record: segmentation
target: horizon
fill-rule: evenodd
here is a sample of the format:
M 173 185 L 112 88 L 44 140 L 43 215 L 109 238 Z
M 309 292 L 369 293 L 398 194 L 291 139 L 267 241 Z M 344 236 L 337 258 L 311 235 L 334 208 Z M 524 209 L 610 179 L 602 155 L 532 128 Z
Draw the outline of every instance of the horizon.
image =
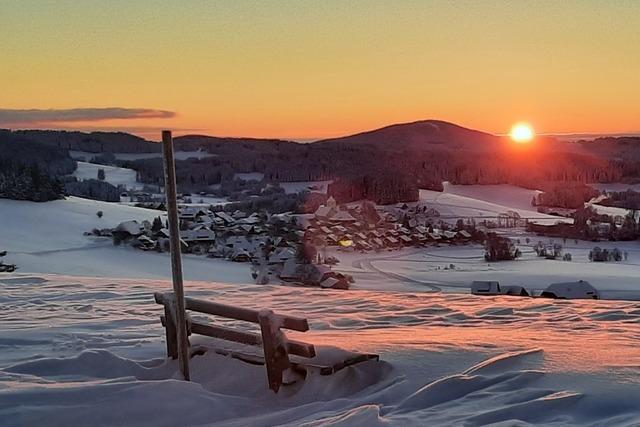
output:
M 347 137 L 378 130 L 391 126 L 406 125 L 423 121 L 441 121 L 437 119 L 426 119 L 412 122 L 392 123 L 374 128 L 364 130 L 360 130 L 353 133 L 323 138 L 321 137 L 275 137 L 248 135 L 217 135 L 208 133 L 190 132 L 185 132 L 179 129 L 175 130 L 161 128 L 151 131 L 136 131 L 135 129 L 119 128 L 85 128 L 61 127 L 7 128 L 0 126 L 0 130 L 8 130 L 12 132 L 27 131 L 49 131 L 54 132 L 58 131 L 90 133 L 94 132 L 113 133 L 121 133 L 133 135 L 152 142 L 158 142 L 161 140 L 160 135 L 163 130 L 171 130 L 175 137 L 192 136 L 197 136 L 221 138 L 256 139 L 269 139 L 293 142 L 305 144 L 312 143 L 335 138 Z M 554 137 L 563 142 L 576 142 L 582 140 L 593 140 L 600 138 L 640 137 L 640 131 L 632 131 L 630 132 L 608 133 L 568 133 L 536 132 L 536 137 Z M 450 122 L 446 122 L 471 130 L 478 131 L 500 137 L 510 137 L 509 132 L 498 133 L 490 132 L 480 129 L 475 129 L 467 127 L 458 123 Z
M 77 130 L 117 130 L 149 137 L 168 127 L 176 133 L 307 140 L 331 138 L 432 117 L 494 134 L 506 134 L 514 122 L 529 121 L 540 134 L 638 134 L 640 88 L 635 79 L 640 73 L 640 60 L 634 48 L 640 43 L 640 3 L 623 1 L 611 4 L 597 1 L 547 2 L 456 2 L 348 3 L 332 2 L 320 4 L 273 2 L 267 4 L 231 2 L 147 5 L 122 2 L 115 7 L 95 1 L 78 3 L 66 0 L 45 11 L 37 1 L 7 1 L 0 4 L 5 61 L 13 66 L 0 69 L 0 88 L 4 94 L 0 109 L 0 127 Z

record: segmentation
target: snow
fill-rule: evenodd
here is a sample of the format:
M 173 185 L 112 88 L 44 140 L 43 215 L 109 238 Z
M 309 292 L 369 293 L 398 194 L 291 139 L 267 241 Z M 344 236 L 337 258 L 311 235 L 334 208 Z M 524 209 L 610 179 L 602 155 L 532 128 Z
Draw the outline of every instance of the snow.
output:
M 234 179 L 238 180 L 251 181 L 262 181 L 264 177 L 264 174 L 259 172 L 252 172 L 248 173 L 235 173 L 234 175 Z
M 105 181 L 115 186 L 121 185 L 128 189 L 142 189 L 143 184 L 136 181 L 136 171 L 132 169 L 124 168 L 113 166 L 101 165 L 78 161 L 76 170 L 73 174 L 78 180 L 97 179 L 98 170 L 102 168 L 105 172 Z
M 602 214 L 607 215 L 614 217 L 619 216 L 625 218 L 630 212 L 630 210 L 623 208 L 607 206 L 600 205 L 596 203 L 588 203 L 585 205 L 592 207 L 598 214 Z M 636 220 L 639 214 L 636 210 Z
M 326 194 L 328 189 L 328 185 L 332 183 L 332 180 L 327 180 L 323 181 L 309 181 L 287 182 L 280 182 L 279 185 L 284 189 L 286 194 L 298 193 L 307 190 L 312 192 L 316 192 Z
M 483 201 L 499 205 L 507 206 L 512 209 L 520 209 L 530 211 L 535 209 L 531 204 L 533 197 L 538 195 L 542 192 L 538 190 L 531 190 L 506 184 L 496 185 L 455 185 L 444 181 L 443 185 L 445 193 L 453 194 Z
M 278 285 L 254 285 L 247 265 L 203 257 L 183 255 L 186 295 L 233 305 L 308 318 L 311 330 L 305 333 L 287 332 L 288 338 L 316 344 L 316 363 L 341 360 L 349 351 L 380 354 L 381 362 L 367 361 L 325 377 L 312 367 L 305 378 L 275 394 L 268 390 L 265 369 L 210 351 L 191 360 L 192 383 L 181 381 L 176 361 L 165 359 L 164 332 L 159 320 L 163 308 L 153 301 L 153 293 L 171 291 L 169 255 L 113 246 L 110 239 L 82 236 L 86 230 L 111 227 L 128 220 L 151 220 L 163 212 L 71 197 L 66 200 L 38 203 L 0 199 L 0 250 L 10 251 L 3 261 L 18 264 L 19 272 L 0 276 L 0 424 L 8 426 L 37 425 L 93 425 L 349 426 L 550 425 L 635 425 L 640 423 L 640 353 L 637 342 L 640 319 L 639 250 L 636 242 L 568 242 L 563 245 L 574 256 L 571 262 L 538 259 L 530 246 L 542 239 L 515 229 L 496 230 L 521 241 L 522 258 L 511 262 L 485 263 L 479 245 L 426 247 L 367 254 L 327 250 L 340 259 L 339 270 L 356 278 L 349 291 Z M 421 197 L 446 216 L 519 210 L 529 215 L 524 192 L 506 188 L 454 188 L 445 193 L 421 192 Z M 498 280 L 502 286 L 519 285 L 539 291 L 552 283 L 588 280 L 606 300 L 559 300 L 502 296 L 473 296 L 469 290 L 472 280 Z M 590 263 L 586 254 L 595 245 L 628 251 L 628 260 L 617 263 Z M 192 336 L 192 343 L 248 351 L 233 344 Z M 248 327 L 237 322 L 209 318 L 226 326 Z
M 615 301 L 561 301 L 508 297 L 479 297 L 449 293 L 429 294 L 356 290 L 348 292 L 278 286 L 238 286 L 209 282 L 186 282 L 187 295 L 248 307 L 308 317 L 312 329 L 306 333 L 290 333 L 292 338 L 316 344 L 321 360 L 339 360 L 344 350 L 379 353 L 382 362 L 369 361 L 324 377 L 311 367 L 306 378 L 284 388 L 276 395 L 267 389 L 266 369 L 210 352 L 191 359 L 192 383 L 180 381 L 176 361 L 164 359 L 164 332 L 158 320 L 163 308 L 153 302 L 153 292 L 170 290 L 170 283 L 163 280 L 134 280 L 40 275 L 36 276 L 13 275 L 1 277 L 0 325 L 0 417 L 3 425 L 133 425 L 165 426 L 176 425 L 267 426 L 278 425 L 408 426 L 491 425 L 634 425 L 640 422 L 640 354 L 636 345 L 640 308 L 638 303 Z M 192 336 L 194 344 L 223 345 L 213 340 Z
M 160 278 L 170 277 L 170 266 L 168 254 L 138 251 L 127 246 L 114 247 L 110 238 L 88 237 L 82 234 L 95 228 L 112 228 L 125 221 L 134 220 L 140 222 L 144 220 L 152 221 L 156 216 L 163 216 L 164 212 L 119 204 L 89 200 L 69 196 L 66 200 L 38 203 L 0 199 L 0 247 L 9 252 L 4 261 L 18 265 L 20 271 L 35 273 L 48 273 L 103 277 Z M 186 254 L 183 258 L 185 278 L 193 280 L 216 280 L 234 283 L 245 283 L 252 280 L 247 266 Z M 101 219 L 95 214 L 99 211 L 104 212 Z
M 230 203 L 229 199 L 222 197 L 208 196 L 206 195 L 202 196 L 197 194 L 193 194 L 187 198 L 191 199 L 191 203 L 179 203 L 180 206 L 184 206 L 201 207 L 206 208 L 210 206 L 215 206 L 222 205 Z
M 635 191 L 640 192 L 640 184 L 634 184 L 612 183 L 595 183 L 593 184 L 588 184 L 600 191 L 613 192 L 624 192 L 628 190 L 632 190 Z
M 475 185 L 464 186 L 445 183 L 444 193 L 430 190 L 420 190 L 419 197 L 419 202 L 437 210 L 443 219 L 453 224 L 460 218 L 464 219 L 475 216 L 477 222 L 483 219 L 495 221 L 498 215 L 512 211 L 518 213 L 522 219 L 527 218 L 541 224 L 554 224 L 558 222 L 572 222 L 572 218 L 566 218 L 540 213 L 530 204 L 533 196 L 537 192 L 507 185 L 493 185 L 489 186 Z
M 520 286 L 539 293 L 552 283 L 586 280 L 599 291 L 601 298 L 640 300 L 640 287 L 636 279 L 640 270 L 640 250 L 636 242 L 580 242 L 568 241 L 564 246 L 564 252 L 572 253 L 572 261 L 548 260 L 536 256 L 533 247 L 539 240 L 548 241 L 547 239 L 529 235 L 531 243 L 525 244 L 525 235 L 515 236 L 521 240 L 519 247 L 523 254 L 518 260 L 487 263 L 484 259 L 484 248 L 479 245 L 427 247 L 366 254 L 328 251 L 328 255 L 336 256 L 340 261 L 340 271 L 353 275 L 355 279 L 354 288 L 408 290 L 416 292 L 469 292 L 473 281 L 498 281 L 501 286 Z M 619 262 L 598 263 L 588 261 L 588 253 L 595 246 L 611 249 L 615 247 L 628 253 L 628 260 Z M 563 244 L 562 239 L 556 239 L 557 243 Z
M 162 158 L 162 152 L 154 152 L 152 153 L 113 153 L 117 160 L 126 160 L 131 161 L 145 159 Z M 199 150 L 200 151 L 174 151 L 174 158 L 177 160 L 186 160 L 190 158 L 194 158 L 201 159 L 209 157 L 215 157 L 215 154 L 210 153 Z M 77 159 L 90 160 L 103 153 L 95 153 L 72 150 L 69 153 L 72 158 Z

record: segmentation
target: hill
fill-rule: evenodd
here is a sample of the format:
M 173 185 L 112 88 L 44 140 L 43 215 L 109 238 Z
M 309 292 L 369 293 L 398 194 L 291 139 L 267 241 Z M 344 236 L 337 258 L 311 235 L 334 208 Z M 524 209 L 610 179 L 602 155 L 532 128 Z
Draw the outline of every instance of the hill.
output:
M 455 184 L 510 184 L 543 191 L 551 183 L 597 183 L 630 182 L 640 176 L 640 144 L 634 139 L 605 138 L 590 142 L 566 143 L 551 137 L 538 137 L 534 144 L 524 145 L 514 144 L 507 138 L 437 120 L 424 120 L 411 123 L 398 124 L 339 138 L 327 139 L 307 144 L 278 139 L 240 138 L 188 135 L 175 138 L 176 150 L 186 153 L 198 151 L 197 159 L 184 157 L 177 161 L 177 179 L 182 191 L 198 191 L 231 179 L 239 173 L 260 173 L 268 182 L 321 181 L 333 180 L 334 184 L 329 192 L 344 202 L 362 197 L 393 202 L 418 200 L 418 189 L 442 190 L 441 181 L 449 181 Z M 67 151 L 71 149 L 91 153 L 159 153 L 160 145 L 128 134 L 99 132 L 90 133 L 53 131 L 0 132 L 0 142 L 8 136 L 53 147 L 68 156 Z M 131 157 L 127 160 L 117 157 L 108 163 L 138 172 L 140 183 L 161 184 L 164 179 L 161 159 Z
M 427 149 L 434 147 L 449 149 L 486 150 L 496 149 L 505 144 L 502 137 L 475 130 L 469 129 L 452 123 L 436 120 L 424 120 L 410 123 L 396 124 L 377 129 L 348 136 L 318 141 L 313 144 L 330 146 L 371 145 L 387 150 L 392 149 L 402 150 Z

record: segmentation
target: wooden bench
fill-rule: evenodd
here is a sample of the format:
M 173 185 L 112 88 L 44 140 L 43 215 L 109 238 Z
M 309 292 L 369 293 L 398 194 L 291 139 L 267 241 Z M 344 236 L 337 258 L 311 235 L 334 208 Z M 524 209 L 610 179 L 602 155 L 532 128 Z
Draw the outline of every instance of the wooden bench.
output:
M 338 363 L 327 366 L 308 364 L 290 359 L 290 355 L 310 359 L 316 356 L 315 346 L 310 344 L 286 338 L 280 329 L 285 329 L 303 332 L 310 330 L 307 319 L 274 313 L 270 310 L 254 310 L 186 297 L 184 309 L 192 311 L 253 323 L 260 325 L 260 333 L 253 333 L 216 325 L 206 324 L 190 320 L 187 323 L 188 335 L 197 334 L 248 345 L 262 347 L 264 356 L 249 355 L 226 350 L 216 350 L 217 353 L 227 355 L 250 363 L 265 364 L 270 389 L 277 392 L 283 383 L 283 372 L 288 369 L 309 366 L 318 368 L 321 375 L 329 375 L 354 364 L 373 359 L 378 360 L 379 356 L 370 354 L 355 354 Z M 164 313 L 161 317 L 162 324 L 165 328 L 168 357 L 176 359 L 178 354 L 174 309 L 174 293 L 154 293 L 155 302 L 164 306 Z

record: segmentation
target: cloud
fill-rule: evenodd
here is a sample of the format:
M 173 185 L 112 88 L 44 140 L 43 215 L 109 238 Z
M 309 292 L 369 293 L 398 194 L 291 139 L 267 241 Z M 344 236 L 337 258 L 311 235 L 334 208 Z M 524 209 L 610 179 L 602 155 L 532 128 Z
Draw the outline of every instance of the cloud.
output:
M 21 125 L 51 123 L 68 122 L 90 122 L 115 119 L 138 119 L 161 118 L 171 118 L 176 116 L 175 112 L 163 110 L 139 108 L 130 108 L 113 107 L 109 108 L 84 108 L 62 109 L 0 109 L 0 125 Z

